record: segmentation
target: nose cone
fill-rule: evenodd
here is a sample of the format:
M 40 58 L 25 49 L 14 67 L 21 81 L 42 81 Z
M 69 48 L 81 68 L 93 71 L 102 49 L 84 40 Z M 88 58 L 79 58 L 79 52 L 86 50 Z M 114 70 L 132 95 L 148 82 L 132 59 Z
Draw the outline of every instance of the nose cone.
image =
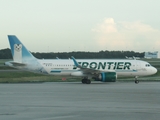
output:
M 152 74 L 156 74 L 157 72 L 157 70 L 154 66 L 152 69 Z
M 157 72 L 157 70 L 154 66 L 153 73 L 154 74 L 158 73 Z

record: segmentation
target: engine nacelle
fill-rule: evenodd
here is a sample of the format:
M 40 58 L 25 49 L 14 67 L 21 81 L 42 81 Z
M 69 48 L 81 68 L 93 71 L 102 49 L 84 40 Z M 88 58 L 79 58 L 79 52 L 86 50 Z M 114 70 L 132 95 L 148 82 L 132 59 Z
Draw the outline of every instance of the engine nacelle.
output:
M 106 82 L 115 82 L 117 78 L 117 76 L 116 72 L 102 72 L 104 73 L 100 73 L 98 79 L 99 81 Z
M 86 76 L 80 71 L 75 72 L 71 73 L 71 76 L 76 76 L 80 77 L 81 76 Z

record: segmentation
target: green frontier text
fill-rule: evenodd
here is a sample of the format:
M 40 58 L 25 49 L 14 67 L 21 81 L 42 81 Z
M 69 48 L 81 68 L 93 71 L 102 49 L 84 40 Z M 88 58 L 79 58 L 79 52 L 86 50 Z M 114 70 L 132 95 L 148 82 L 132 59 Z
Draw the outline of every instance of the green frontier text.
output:
M 91 63 L 87 62 L 77 62 L 84 68 L 99 69 L 107 69 L 112 70 L 110 69 L 115 70 L 117 69 L 122 70 L 130 70 L 131 63 L 129 62 L 89 62 Z

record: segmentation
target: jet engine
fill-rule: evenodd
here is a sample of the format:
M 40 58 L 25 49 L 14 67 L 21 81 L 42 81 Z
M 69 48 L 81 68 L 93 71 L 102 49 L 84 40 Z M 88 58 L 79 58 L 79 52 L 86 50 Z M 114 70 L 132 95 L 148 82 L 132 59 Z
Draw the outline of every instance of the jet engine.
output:
M 116 72 L 103 72 L 102 74 L 101 72 L 96 80 L 98 81 L 107 82 L 115 82 L 117 78 L 117 76 Z

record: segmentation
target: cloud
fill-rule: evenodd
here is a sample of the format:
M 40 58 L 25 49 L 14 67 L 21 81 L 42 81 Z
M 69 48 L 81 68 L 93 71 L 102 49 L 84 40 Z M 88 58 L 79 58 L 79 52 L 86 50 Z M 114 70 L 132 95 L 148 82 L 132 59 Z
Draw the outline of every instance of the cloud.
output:
M 96 25 L 95 28 L 91 29 L 94 34 L 94 39 L 96 43 L 99 47 L 103 48 L 107 48 L 109 50 L 124 50 L 143 51 L 150 51 L 154 49 L 155 50 L 159 50 L 160 46 L 160 30 L 156 29 L 149 25 L 141 22 L 142 21 L 128 22 L 125 21 L 121 22 L 114 22 L 116 21 L 112 18 L 105 18 L 102 22 Z
M 117 31 L 116 25 L 113 18 L 108 18 L 107 20 L 106 18 L 102 24 L 98 24 L 97 27 L 97 28 L 93 29 L 94 32 L 101 33 L 105 33 L 103 34 L 107 33 L 105 34 L 110 33 L 118 32 Z

